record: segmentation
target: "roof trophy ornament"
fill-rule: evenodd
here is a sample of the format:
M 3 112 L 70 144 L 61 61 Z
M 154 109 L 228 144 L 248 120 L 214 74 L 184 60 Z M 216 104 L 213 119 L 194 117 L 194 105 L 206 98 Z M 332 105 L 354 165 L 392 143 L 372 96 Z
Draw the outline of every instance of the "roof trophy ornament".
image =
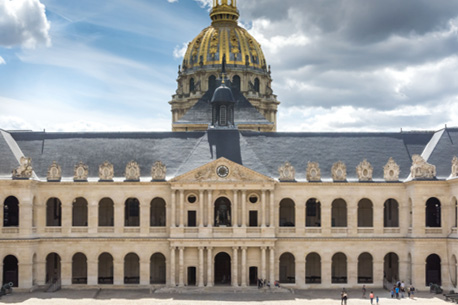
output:
M 165 164 L 164 164 L 160 161 L 156 161 L 152 167 L 151 172 L 153 182 L 154 181 L 165 181 L 166 179 L 166 173 L 167 169 Z
M 308 162 L 307 168 L 306 171 L 306 177 L 307 181 L 312 182 L 320 182 L 321 180 L 321 171 L 319 167 L 319 163 L 317 162 Z
M 13 169 L 12 174 L 12 178 L 16 180 L 26 180 L 32 177 L 33 170 L 32 165 L 32 161 L 30 157 L 26 157 L 22 156 L 20 159 L 20 166 L 15 169 Z
M 337 161 L 339 162 L 334 163 L 331 170 L 332 174 L 332 178 L 334 182 L 345 182 L 347 177 L 346 166 L 342 161 Z
M 88 176 L 88 165 L 84 164 L 81 160 L 74 168 L 74 179 L 72 179 L 76 182 L 87 182 Z
M 451 175 L 452 178 L 457 177 L 458 177 L 458 157 L 456 156 L 454 156 L 452 160 Z
M 47 177 L 47 181 L 50 182 L 59 182 L 61 181 L 62 173 L 60 165 L 55 161 L 53 161 L 52 165 L 48 168 Z
M 279 181 L 283 182 L 282 181 L 286 182 L 295 181 L 295 170 L 289 161 L 286 162 L 278 168 L 279 176 L 280 174 Z
M 436 175 L 436 166 L 430 164 L 425 161 L 422 156 L 416 154 L 412 156 L 412 160 L 411 173 L 412 179 L 435 179 Z
M 125 181 L 130 182 L 136 182 L 140 181 L 140 168 L 137 162 L 133 161 L 131 161 L 126 165 L 125 174 Z
M 390 182 L 394 182 L 399 181 L 400 168 L 398 164 L 394 161 L 394 159 L 390 157 L 387 163 L 384 167 L 384 177 L 385 181 Z
M 113 181 L 114 173 L 114 169 L 113 164 L 107 161 L 104 162 L 104 163 L 99 166 L 99 181 L 104 182 L 111 182 Z
M 356 171 L 359 181 L 361 182 L 365 182 L 372 181 L 373 173 L 373 168 L 371 164 L 365 159 L 356 167 Z

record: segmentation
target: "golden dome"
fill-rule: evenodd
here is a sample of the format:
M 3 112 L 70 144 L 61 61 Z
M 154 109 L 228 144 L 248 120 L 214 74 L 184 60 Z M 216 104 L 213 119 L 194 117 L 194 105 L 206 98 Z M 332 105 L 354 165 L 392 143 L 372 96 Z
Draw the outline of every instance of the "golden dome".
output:
M 266 70 L 266 61 L 260 45 L 247 31 L 237 25 L 239 14 L 234 0 L 229 4 L 227 0 L 214 0 L 213 8 L 210 14 L 212 21 L 212 25 L 206 28 L 189 44 L 183 60 L 183 70 L 196 68 L 213 67 L 216 65 L 222 65 L 223 56 L 226 55 L 227 64 L 229 69 L 233 65 L 243 66 L 248 68 Z

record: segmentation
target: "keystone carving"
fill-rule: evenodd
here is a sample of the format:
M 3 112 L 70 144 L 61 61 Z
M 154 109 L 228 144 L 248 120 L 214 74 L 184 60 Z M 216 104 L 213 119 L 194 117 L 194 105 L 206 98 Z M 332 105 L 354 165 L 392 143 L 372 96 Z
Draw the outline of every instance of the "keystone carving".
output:
M 12 178 L 15 179 L 28 179 L 32 177 L 33 170 L 32 166 L 32 162 L 31 158 L 22 156 L 20 159 L 20 164 L 18 168 L 12 170 Z
M 315 162 L 308 162 L 308 165 L 306 171 L 306 177 L 307 181 L 312 182 L 317 182 L 321 181 L 321 171 L 319 167 L 319 163 Z
M 411 168 L 411 173 L 412 179 L 434 179 L 436 175 L 436 166 L 429 164 L 419 155 L 413 155 L 412 158 L 413 162 Z
M 295 171 L 294 167 L 289 163 L 291 162 L 285 162 L 283 165 L 278 168 L 279 176 L 280 174 L 279 180 L 282 181 L 295 181 Z
M 167 170 L 166 165 L 165 165 L 160 161 L 156 161 L 152 167 L 151 172 L 153 182 L 154 181 L 164 181 L 166 178 L 166 172 Z
M 88 175 L 88 166 L 81 161 L 74 167 L 74 181 L 87 181 Z
M 48 168 L 47 177 L 47 181 L 50 182 L 60 182 L 61 180 L 62 173 L 60 165 L 58 165 L 56 161 L 53 161 L 52 165 Z
M 99 177 L 100 181 L 113 181 L 114 173 L 114 168 L 112 164 L 110 162 L 106 161 L 104 163 L 99 166 Z
M 359 181 L 372 181 L 373 173 L 373 168 L 371 164 L 365 159 L 356 167 L 356 171 Z
M 394 158 L 390 158 L 387 163 L 384 167 L 384 177 L 385 181 L 390 182 L 397 181 L 399 180 L 400 168 L 398 164 L 392 159 Z
M 339 161 L 333 165 L 331 170 L 332 174 L 333 181 L 336 182 L 341 182 L 346 181 L 347 176 L 346 169 L 346 165 L 341 161 Z
M 126 166 L 125 175 L 126 181 L 139 181 L 140 179 L 140 168 L 137 162 L 133 161 L 130 161 Z
M 456 156 L 454 156 L 452 161 L 451 176 L 452 177 L 458 177 L 458 157 Z

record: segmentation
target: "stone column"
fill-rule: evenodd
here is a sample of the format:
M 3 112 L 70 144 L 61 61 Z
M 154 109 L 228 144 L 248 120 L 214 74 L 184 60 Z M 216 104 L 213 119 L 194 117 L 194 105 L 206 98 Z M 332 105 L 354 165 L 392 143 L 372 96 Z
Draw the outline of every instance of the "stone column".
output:
M 269 225 L 270 227 L 274 227 L 275 225 L 275 207 L 274 196 L 274 192 L 272 189 L 270 192 L 270 221 Z M 273 283 L 272 284 L 273 286 Z
M 204 227 L 204 192 L 205 191 L 201 190 L 199 192 L 199 227 Z
M 242 191 L 242 227 L 246 227 L 247 223 L 247 217 L 246 200 L 246 191 Z
M 87 282 L 88 286 L 93 286 L 98 284 L 98 259 L 92 259 L 92 257 L 89 257 L 87 261 L 87 270 L 88 274 L 87 275 Z
M 266 247 L 261 247 L 261 279 L 266 279 Z
M 184 190 L 180 190 L 179 192 L 180 196 L 180 215 L 179 226 L 180 228 L 184 227 L 184 212 L 185 214 L 184 207 Z
M 88 204 L 88 232 L 91 233 L 97 233 L 98 227 L 98 201 L 96 200 L 91 200 Z
M 176 191 L 174 190 L 172 190 L 171 199 L 171 215 L 170 226 L 173 227 L 171 228 L 176 227 Z
M 261 227 L 265 227 L 266 225 L 266 192 L 264 189 L 262 192 L 261 201 L 262 199 L 261 205 L 262 203 L 261 212 Z
M 239 191 L 235 190 L 233 192 L 233 216 L 232 214 L 233 222 L 233 227 L 238 227 L 238 192 Z
M 208 219 L 207 223 L 207 227 L 211 228 L 213 223 L 213 205 L 212 192 L 210 189 L 208 192 L 208 198 L 207 213 Z
M 270 282 L 272 287 L 273 287 L 275 280 L 275 252 L 274 247 L 270 247 Z
M 176 285 L 176 265 L 176 261 L 175 257 L 176 247 L 171 247 L 170 250 L 171 250 L 170 255 L 170 286 L 175 287 Z
M 204 247 L 200 247 L 198 248 L 199 252 L 199 274 L 198 283 L 198 287 L 204 287 Z
M 233 247 L 233 266 L 232 271 L 233 269 L 232 276 L 232 286 L 237 287 L 238 287 L 238 267 L 239 269 L 238 260 L 238 247 Z
M 247 285 L 247 247 L 241 247 L 242 251 L 242 259 L 241 280 L 241 285 L 242 287 L 246 287 Z
M 179 247 L 179 287 L 183 287 L 184 285 L 184 247 Z
M 213 270 L 213 260 L 212 251 L 212 247 L 207 247 L 207 287 L 213 287 L 213 281 L 214 283 L 212 268 Z
M 114 272 L 114 285 L 123 285 L 124 283 L 124 263 L 122 259 L 114 258 L 113 264 Z
M 140 258 L 140 281 L 140 285 L 141 285 L 145 286 L 150 285 L 150 262 L 151 261 Z

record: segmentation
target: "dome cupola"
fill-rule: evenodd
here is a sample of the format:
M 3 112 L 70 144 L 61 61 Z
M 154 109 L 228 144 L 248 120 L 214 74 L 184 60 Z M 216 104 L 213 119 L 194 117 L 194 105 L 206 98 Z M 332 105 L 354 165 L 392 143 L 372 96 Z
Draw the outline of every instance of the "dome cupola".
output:
M 237 23 L 239 17 L 239 13 L 237 9 L 236 0 L 213 0 L 213 7 L 210 13 L 211 20 L 213 25 L 220 23 L 229 22 Z

